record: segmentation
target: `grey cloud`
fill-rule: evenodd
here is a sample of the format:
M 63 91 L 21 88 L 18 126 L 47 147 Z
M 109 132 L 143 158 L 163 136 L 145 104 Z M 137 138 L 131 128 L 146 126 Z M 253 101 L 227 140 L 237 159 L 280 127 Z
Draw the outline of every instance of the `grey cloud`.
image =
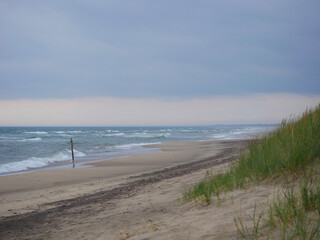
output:
M 174 97 L 190 98 L 200 96 L 285 92 L 312 94 L 320 93 L 320 70 L 318 66 L 320 59 L 320 39 L 319 18 L 320 3 L 316 1 L 213 1 L 96 1 L 54 1 L 50 2 L 36 1 L 1 1 L 0 6 L 0 33 L 2 37 L 0 41 L 0 99 L 87 97 L 102 96 L 125 97 L 157 97 L 161 98 Z

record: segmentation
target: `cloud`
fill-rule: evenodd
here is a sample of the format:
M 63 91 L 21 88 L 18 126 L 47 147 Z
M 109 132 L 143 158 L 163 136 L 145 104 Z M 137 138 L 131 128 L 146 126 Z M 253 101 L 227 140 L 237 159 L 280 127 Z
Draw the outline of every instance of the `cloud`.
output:
M 0 125 L 5 126 L 124 126 L 139 125 L 143 126 L 176 125 L 242 124 L 265 123 L 278 123 L 284 118 L 294 114 L 300 114 L 308 107 L 315 107 L 320 101 L 320 95 L 311 96 L 294 94 L 257 94 L 259 95 L 237 96 L 230 96 L 206 98 L 197 98 L 184 100 L 178 99 L 167 100 L 149 99 L 125 98 L 109 98 L 111 97 L 97 98 L 57 99 L 33 100 L 28 99 L 22 100 L 0 100 L 0 107 L 1 117 L 0 120 Z
M 263 2 L 246 0 L 242 1 L 161 1 L 77 1 L 16 1 L 2 0 L 0 4 L 0 99 L 45 98 L 75 98 L 108 96 L 124 98 L 146 97 L 150 98 L 163 97 L 201 98 L 216 95 L 238 95 L 245 94 L 287 92 L 303 94 L 317 94 L 320 90 L 320 71 L 318 65 L 320 58 L 320 34 L 318 24 L 320 17 L 318 11 L 320 4 L 317 0 L 303 2 L 298 0 L 274 1 Z

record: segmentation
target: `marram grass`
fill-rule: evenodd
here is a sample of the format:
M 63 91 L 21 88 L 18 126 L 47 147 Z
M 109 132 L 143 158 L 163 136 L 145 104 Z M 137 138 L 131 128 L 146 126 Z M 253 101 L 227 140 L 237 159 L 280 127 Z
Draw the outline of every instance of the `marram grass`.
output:
M 283 120 L 281 124 L 276 131 L 272 132 L 266 136 L 260 141 L 253 142 L 249 147 L 247 153 L 243 153 L 240 157 L 239 161 L 232 166 L 232 171 L 246 178 L 257 180 L 268 178 L 280 174 L 292 174 L 296 175 L 300 173 L 311 163 L 315 161 L 319 161 L 320 153 L 320 110 L 319 106 L 314 110 L 307 110 L 300 119 Z
M 266 214 L 263 210 L 257 215 L 257 210 L 255 205 L 253 216 L 246 215 L 250 220 L 248 225 L 244 225 L 242 217 L 235 217 L 234 220 L 237 228 L 237 232 L 244 238 L 251 239 L 295 239 L 311 240 L 320 239 L 320 186 L 317 184 L 307 183 L 309 184 L 302 184 L 298 187 L 292 186 L 284 189 L 276 195 L 274 201 L 269 205 Z M 314 175 L 313 177 L 320 175 Z
M 306 239 L 311 240 L 320 238 L 320 183 L 319 179 L 320 153 L 320 105 L 313 110 L 308 110 L 299 118 L 295 118 L 288 120 L 284 120 L 278 128 L 261 139 L 254 140 L 247 150 L 240 155 L 238 160 L 230 168 L 227 172 L 213 176 L 208 174 L 202 181 L 184 193 L 184 198 L 188 200 L 192 199 L 198 202 L 212 203 L 213 197 L 217 197 L 219 204 L 221 194 L 232 190 L 236 188 L 243 188 L 253 182 L 258 182 L 265 179 L 270 179 L 281 176 L 289 177 L 291 179 L 299 178 L 305 182 L 298 187 L 284 188 L 283 194 L 278 194 L 269 207 L 267 218 L 263 218 L 262 213 L 257 217 L 255 207 L 254 214 L 251 218 L 253 226 L 249 228 L 243 225 L 242 217 L 235 218 L 235 222 L 238 232 L 243 238 L 256 239 Z
M 202 201 L 210 203 L 213 196 L 219 199 L 222 192 L 230 191 L 236 188 L 241 188 L 245 187 L 246 183 L 260 181 L 264 179 L 280 176 L 291 176 L 295 177 L 300 175 L 311 163 L 320 163 L 320 105 L 313 110 L 306 110 L 300 118 L 293 118 L 289 120 L 283 120 L 280 126 L 274 131 L 269 133 L 261 139 L 254 140 L 250 145 L 246 151 L 241 154 L 238 160 L 230 168 L 226 173 L 222 173 L 215 176 L 207 177 L 184 194 L 184 198 L 188 200 Z

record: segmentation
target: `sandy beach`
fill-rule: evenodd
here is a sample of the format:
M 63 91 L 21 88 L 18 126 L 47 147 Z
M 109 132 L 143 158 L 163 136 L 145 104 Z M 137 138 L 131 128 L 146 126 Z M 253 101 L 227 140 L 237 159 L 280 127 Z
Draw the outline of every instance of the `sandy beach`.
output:
M 5 176 L 0 176 L 0 239 L 7 239 L 239 239 L 233 219 L 242 212 L 251 213 L 256 203 L 261 204 L 267 201 L 274 192 L 276 187 L 260 185 L 245 191 L 236 191 L 226 195 L 221 203 L 207 206 L 197 205 L 193 202 L 184 202 L 182 198 L 183 192 L 205 176 L 206 171 L 210 170 L 213 174 L 223 171 L 236 157 L 241 149 L 247 147 L 248 141 L 244 140 L 225 140 L 219 141 L 166 143 L 148 147 L 158 148 L 162 151 L 140 155 L 98 162 L 92 167 L 37 172 Z

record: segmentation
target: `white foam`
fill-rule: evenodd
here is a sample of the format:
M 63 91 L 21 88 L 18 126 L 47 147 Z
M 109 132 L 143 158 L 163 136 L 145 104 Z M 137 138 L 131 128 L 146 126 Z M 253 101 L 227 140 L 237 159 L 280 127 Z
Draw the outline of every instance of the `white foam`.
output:
M 156 142 L 154 143 L 137 143 L 127 144 L 111 146 L 107 147 L 108 150 L 115 151 L 125 151 L 132 150 L 136 148 L 138 148 L 144 146 L 156 144 L 162 143 L 160 142 Z
M 53 131 L 53 133 L 61 135 L 73 134 L 82 133 L 82 131 Z
M 43 139 L 41 138 L 28 138 L 30 139 L 26 139 L 16 140 L 20 142 L 24 142 L 33 141 L 31 142 L 36 141 L 40 141 Z
M 114 132 L 115 133 L 119 133 L 121 131 L 117 130 L 106 130 L 106 132 L 110 133 Z M 99 130 L 99 132 L 100 132 L 100 131 Z
M 55 162 L 71 160 L 71 151 L 66 149 L 67 150 L 65 150 L 54 155 L 49 157 L 32 157 L 22 161 L 2 164 L 0 166 L 0 174 L 4 174 L 5 173 L 22 171 L 34 168 L 44 167 L 50 164 Z M 75 157 L 82 157 L 86 156 L 85 154 L 79 151 L 75 150 L 74 151 Z
M 146 145 L 150 145 L 150 143 L 135 143 L 131 144 L 118 145 L 111 147 L 114 149 L 124 150 L 128 150 L 138 147 L 144 146 Z
M 171 129 L 161 129 L 160 132 L 173 132 L 173 130 Z
M 82 131 L 78 130 L 80 131 L 67 131 L 67 133 L 82 133 Z
M 0 136 L 0 141 L 17 141 L 17 138 L 15 137 L 9 137 L 5 136 L 5 137 Z
M 187 132 L 185 133 L 190 132 L 195 132 L 195 130 L 185 129 L 179 131 L 182 132 Z
M 52 133 L 54 133 L 61 137 L 71 137 L 71 135 L 67 133 L 69 133 L 69 131 L 55 131 Z
M 25 133 L 30 134 L 34 134 L 43 135 L 47 135 L 48 133 L 49 132 L 41 131 L 33 131 L 29 132 L 25 132 Z
M 230 138 L 229 134 L 216 134 L 212 135 L 213 140 L 214 139 L 225 140 L 230 139 Z
M 149 133 L 144 132 L 140 133 L 133 133 L 129 135 L 126 135 L 127 138 L 165 138 L 170 136 L 172 134 L 170 133 Z
M 111 133 L 109 134 L 101 134 L 101 136 L 105 136 L 109 137 L 116 136 L 125 136 L 125 134 L 123 133 Z

